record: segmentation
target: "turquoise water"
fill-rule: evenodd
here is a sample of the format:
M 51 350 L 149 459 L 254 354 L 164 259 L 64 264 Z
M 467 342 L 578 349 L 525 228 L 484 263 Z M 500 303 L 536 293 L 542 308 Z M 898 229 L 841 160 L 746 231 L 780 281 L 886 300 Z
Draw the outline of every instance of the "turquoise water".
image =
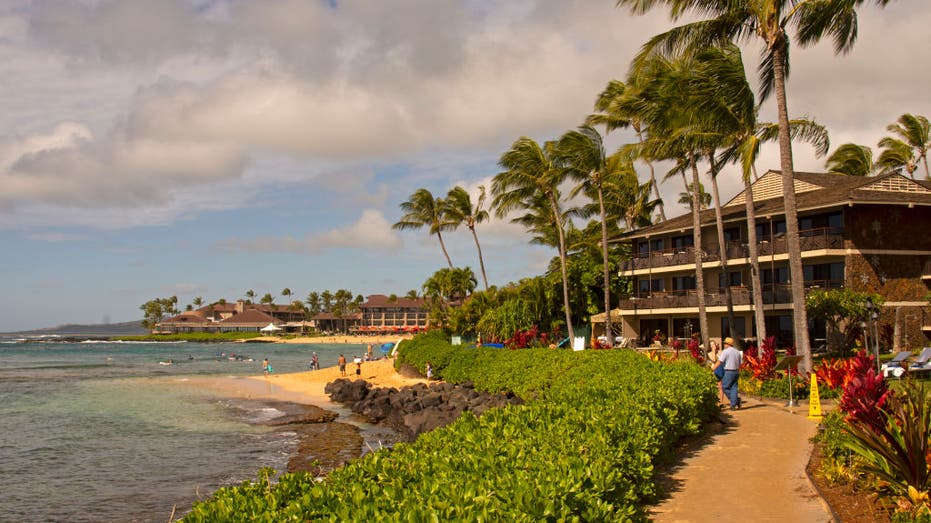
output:
M 270 429 L 253 423 L 276 416 L 276 409 L 261 401 L 229 399 L 191 387 L 177 385 L 186 376 L 236 376 L 261 374 L 261 361 L 267 357 L 277 373 L 302 371 L 308 368 L 311 352 L 317 351 L 322 367 L 334 365 L 339 354 L 363 354 L 364 345 L 64 343 L 0 341 L 0 521 L 167 521 L 175 505 L 179 515 L 187 511 L 192 502 L 218 488 L 254 478 L 262 466 L 283 470 L 297 442 L 293 433 Z M 232 352 L 254 362 L 230 360 Z M 169 359 L 175 363 L 167 367 L 158 363 Z

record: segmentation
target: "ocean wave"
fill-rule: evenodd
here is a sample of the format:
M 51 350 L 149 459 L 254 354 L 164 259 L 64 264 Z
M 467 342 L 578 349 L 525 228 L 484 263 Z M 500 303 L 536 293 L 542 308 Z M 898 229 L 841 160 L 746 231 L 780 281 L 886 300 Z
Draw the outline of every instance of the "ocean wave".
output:
M 79 343 L 86 344 L 128 344 L 132 345 L 143 344 L 164 345 L 183 344 L 188 342 L 184 340 L 174 341 L 136 341 L 114 340 L 84 340 Z

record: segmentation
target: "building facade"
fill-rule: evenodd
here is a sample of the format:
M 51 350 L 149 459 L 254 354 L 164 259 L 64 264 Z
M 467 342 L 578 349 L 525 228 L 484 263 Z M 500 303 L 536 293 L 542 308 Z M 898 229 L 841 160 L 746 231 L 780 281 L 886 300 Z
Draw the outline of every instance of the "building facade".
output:
M 858 177 L 818 173 L 796 173 L 795 185 L 805 290 L 847 288 L 857 291 L 878 293 L 886 299 L 879 320 L 885 343 L 893 347 L 925 344 L 931 332 L 928 299 L 931 276 L 931 236 L 922 232 L 931 218 L 931 182 L 911 180 L 896 173 L 875 177 Z M 620 324 L 622 336 L 632 339 L 640 346 L 650 344 L 658 331 L 662 337 L 687 338 L 699 330 L 692 215 L 688 214 L 628 233 L 620 240 L 630 245 L 632 257 L 621 264 L 620 274 L 630 278 L 631 290 L 624 294 L 611 320 Z M 701 212 L 701 252 L 709 333 L 702 338 L 719 338 L 729 329 L 726 311 L 725 286 L 731 291 L 737 333 L 744 338 L 756 337 L 752 300 L 745 197 L 744 191 L 722 206 L 726 248 L 723 257 L 730 273 L 725 279 L 713 208 Z M 752 184 L 760 276 L 767 333 L 778 337 L 782 346 L 793 343 L 792 304 L 781 174 L 771 170 Z M 825 343 L 824 325 L 809 321 L 809 336 L 816 349 Z

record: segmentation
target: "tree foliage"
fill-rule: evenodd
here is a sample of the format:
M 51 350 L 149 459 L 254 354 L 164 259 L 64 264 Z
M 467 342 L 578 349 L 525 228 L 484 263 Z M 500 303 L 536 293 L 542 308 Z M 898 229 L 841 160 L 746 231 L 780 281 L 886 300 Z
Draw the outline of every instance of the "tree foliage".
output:
M 839 348 L 852 347 L 859 329 L 859 323 L 867 318 L 868 313 L 866 307 L 867 300 L 871 300 L 875 307 L 880 307 L 884 301 L 883 297 L 875 293 L 857 292 L 847 288 L 826 290 L 820 289 L 812 290 L 806 297 L 806 309 L 810 318 L 824 320 L 829 329 L 828 346 L 831 351 Z

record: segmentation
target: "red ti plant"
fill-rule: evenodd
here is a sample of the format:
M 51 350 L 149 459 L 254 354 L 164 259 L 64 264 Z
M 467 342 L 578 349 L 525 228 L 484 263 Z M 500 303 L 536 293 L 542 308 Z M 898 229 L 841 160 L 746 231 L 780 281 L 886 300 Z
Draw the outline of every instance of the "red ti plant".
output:
M 691 355 L 695 361 L 699 364 L 705 364 L 705 358 L 700 349 L 700 345 L 698 339 L 692 337 L 687 343 L 687 347 Z
M 876 432 L 882 431 L 885 425 L 885 417 L 880 410 L 888 399 L 890 391 L 882 375 L 876 372 L 872 355 L 866 355 L 866 351 L 859 351 L 855 357 L 849 360 L 850 370 L 850 378 L 844 386 L 839 407 L 846 415 L 847 422 L 857 422 L 870 428 Z
M 832 389 L 837 390 L 845 386 L 851 377 L 850 370 L 849 359 L 824 359 L 815 370 L 815 374 L 819 382 Z
M 512 337 L 504 342 L 505 346 L 511 349 L 526 348 L 538 341 L 538 337 L 540 334 L 539 330 L 535 325 L 529 329 L 523 330 L 518 329 L 512 336 Z
M 751 372 L 753 377 L 761 381 L 775 377 L 776 356 L 775 353 L 775 336 L 765 338 L 758 356 L 753 355 L 749 350 L 745 350 L 744 362 L 743 366 Z

